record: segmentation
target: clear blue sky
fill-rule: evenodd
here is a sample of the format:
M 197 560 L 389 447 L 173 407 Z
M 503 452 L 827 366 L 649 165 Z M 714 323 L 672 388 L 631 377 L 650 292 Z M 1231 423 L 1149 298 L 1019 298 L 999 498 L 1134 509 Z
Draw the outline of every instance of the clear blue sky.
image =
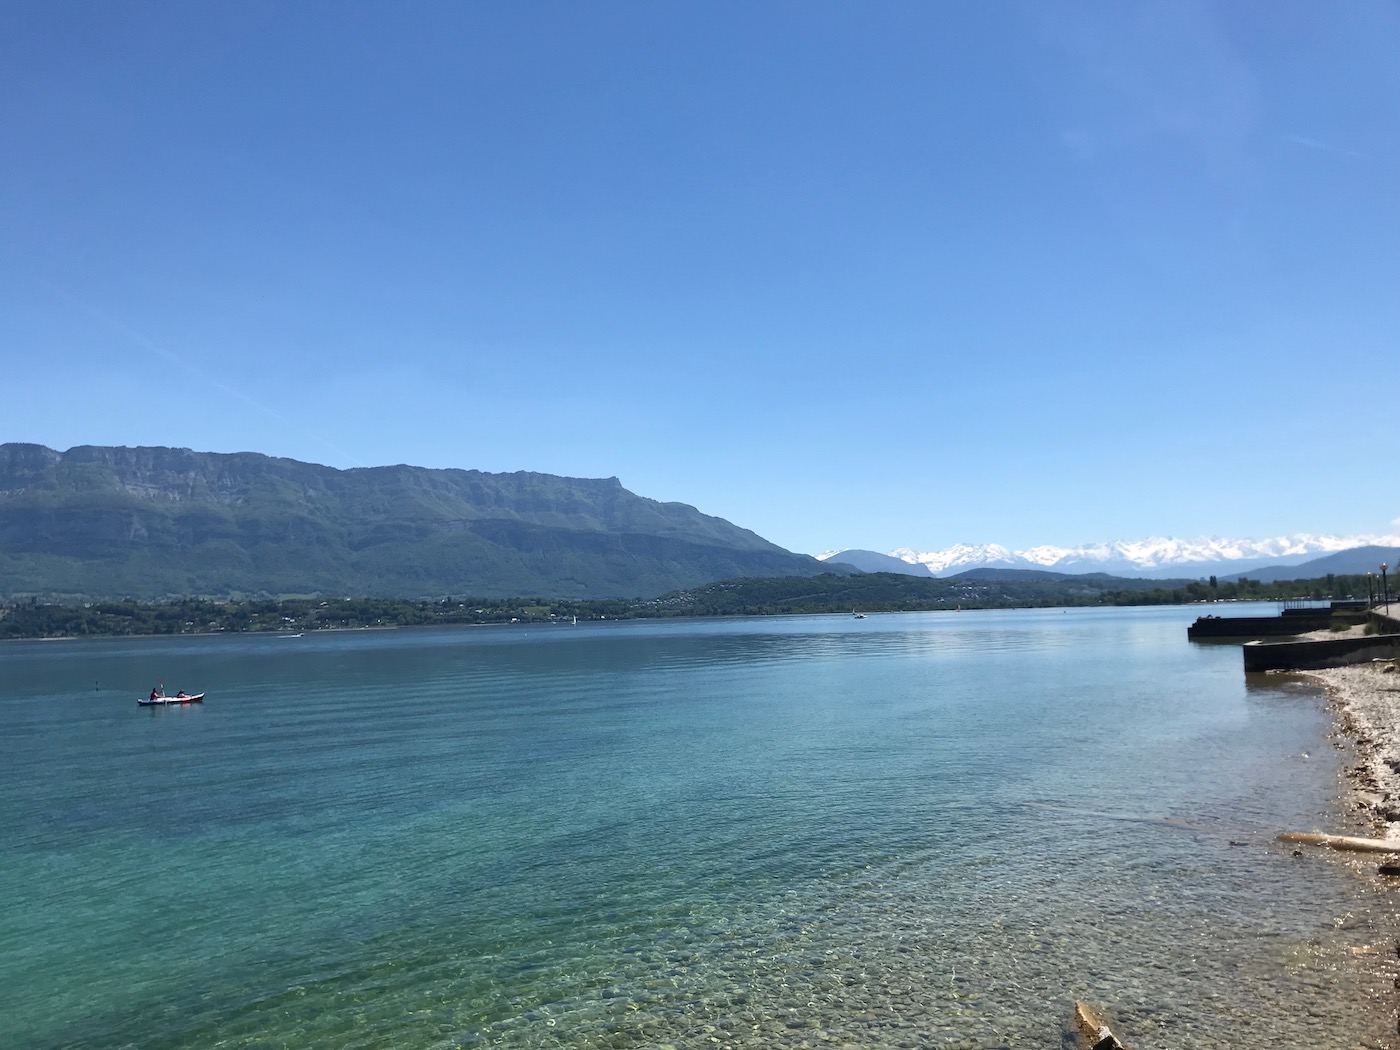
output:
M 0 440 L 253 450 L 344 467 L 395 463 L 617 477 L 639 495 L 691 503 L 798 551 L 983 542 L 1068 544 L 1159 535 L 1391 532 L 1400 429 L 1400 10 L 1393 2 L 1071 3 L 1030 2 L 220 3 L 9 1 L 0 8 Z

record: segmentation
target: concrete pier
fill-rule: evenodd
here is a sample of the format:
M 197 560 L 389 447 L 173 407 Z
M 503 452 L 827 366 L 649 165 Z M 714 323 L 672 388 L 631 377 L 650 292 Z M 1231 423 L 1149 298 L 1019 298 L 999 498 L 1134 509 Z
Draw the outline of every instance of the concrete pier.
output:
M 1326 629 L 1331 623 L 1331 611 L 1326 608 L 1300 610 L 1287 610 L 1284 615 L 1249 617 L 1220 616 L 1210 615 L 1199 617 L 1187 630 L 1189 640 L 1219 639 L 1252 639 L 1265 637 L 1290 636 Z
M 1376 633 L 1335 638 L 1270 642 L 1252 641 L 1243 646 L 1244 671 L 1251 673 L 1278 670 L 1310 670 L 1366 662 L 1371 660 L 1400 658 L 1400 602 L 1371 608 L 1366 614 L 1366 619 Z
M 1309 670 L 1365 662 L 1376 659 L 1392 659 L 1400 657 L 1400 632 L 1331 639 L 1272 642 L 1249 641 L 1242 648 L 1245 673 L 1284 670 Z

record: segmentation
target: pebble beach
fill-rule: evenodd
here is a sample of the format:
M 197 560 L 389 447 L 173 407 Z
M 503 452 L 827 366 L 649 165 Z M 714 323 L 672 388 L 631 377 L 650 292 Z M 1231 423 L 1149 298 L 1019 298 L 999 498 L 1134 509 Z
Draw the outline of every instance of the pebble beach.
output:
M 1395 840 L 1400 851 L 1400 674 L 1394 661 L 1375 661 L 1362 664 L 1311 671 L 1306 675 L 1324 686 L 1336 710 L 1339 732 L 1355 745 L 1356 761 L 1347 767 L 1346 774 L 1352 801 L 1376 837 Z
M 1400 670 L 1393 660 L 1379 660 L 1355 665 L 1309 671 L 1304 676 L 1324 687 L 1335 715 L 1339 745 L 1353 749 L 1352 757 L 1342 772 L 1349 806 L 1371 837 L 1395 842 L 1400 853 Z M 1386 872 L 1389 866 L 1400 863 L 1400 857 L 1382 855 L 1346 854 L 1346 862 L 1375 888 L 1386 925 L 1393 931 L 1400 908 L 1400 879 Z M 1400 966 L 1400 939 L 1374 944 L 1376 971 L 1390 973 Z M 1400 1032 L 1400 993 L 1380 997 L 1374 1004 L 1392 1033 Z M 1400 1046 L 1400 1038 L 1393 1036 L 1382 1046 Z M 1392 982 L 1400 990 L 1400 976 Z

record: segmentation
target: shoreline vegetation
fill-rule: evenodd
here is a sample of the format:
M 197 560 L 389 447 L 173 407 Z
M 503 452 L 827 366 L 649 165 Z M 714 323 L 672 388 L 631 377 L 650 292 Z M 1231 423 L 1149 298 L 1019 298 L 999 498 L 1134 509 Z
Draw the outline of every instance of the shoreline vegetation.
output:
M 432 599 L 305 596 L 286 597 L 172 598 L 163 601 L 109 600 L 43 600 L 36 595 L 0 604 L 0 640 L 266 632 L 291 632 L 395 627 L 535 623 L 661 618 L 1037 608 L 1181 605 L 1245 601 L 1322 600 L 1366 595 L 1366 576 L 1332 576 L 1310 580 L 1265 583 L 1245 578 L 1230 582 L 1128 579 L 1101 574 L 1073 575 L 1017 570 L 987 570 L 953 577 L 930 579 L 887 573 L 732 579 L 645 599 L 586 599 L 443 597 Z

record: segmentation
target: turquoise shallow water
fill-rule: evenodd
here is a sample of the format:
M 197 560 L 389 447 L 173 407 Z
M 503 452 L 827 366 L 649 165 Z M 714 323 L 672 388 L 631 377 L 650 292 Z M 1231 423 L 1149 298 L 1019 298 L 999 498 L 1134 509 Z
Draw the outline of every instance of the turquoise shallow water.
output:
M 1327 713 L 1317 694 L 1292 683 L 1247 687 L 1236 648 L 1187 644 L 1188 609 L 1015 612 L 767 619 L 12 644 L 0 649 L 0 974 L 8 1047 L 207 1047 L 1060 1046 L 1075 997 L 1103 1004 L 1135 1047 L 1379 1046 L 1389 1030 L 1389 906 L 1358 863 L 1279 850 L 1272 835 L 1282 828 L 1345 827 Z M 134 704 L 154 679 L 209 694 L 203 708 L 146 711 Z

